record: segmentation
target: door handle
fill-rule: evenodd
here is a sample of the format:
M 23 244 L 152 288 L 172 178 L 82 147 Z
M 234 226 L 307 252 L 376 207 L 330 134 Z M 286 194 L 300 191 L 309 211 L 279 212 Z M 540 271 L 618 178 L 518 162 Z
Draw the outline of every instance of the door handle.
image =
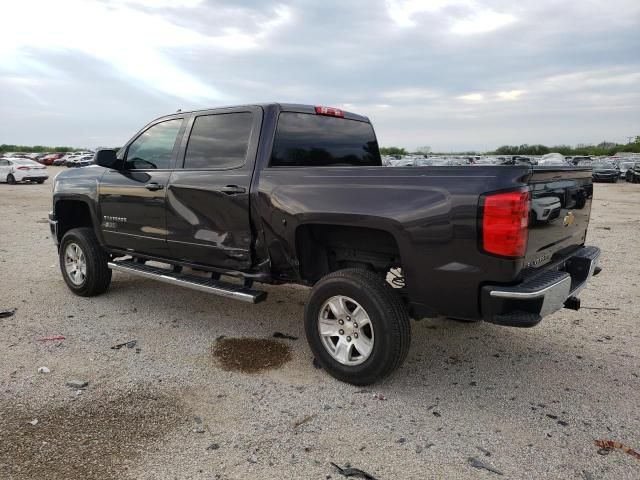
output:
M 153 191 L 162 190 L 164 187 L 165 186 L 154 182 L 151 183 L 147 184 L 146 183 L 145 188 L 151 191 Z
M 246 188 L 235 185 L 227 185 L 225 186 L 220 188 L 220 191 L 225 194 L 230 195 L 244 193 L 246 192 Z

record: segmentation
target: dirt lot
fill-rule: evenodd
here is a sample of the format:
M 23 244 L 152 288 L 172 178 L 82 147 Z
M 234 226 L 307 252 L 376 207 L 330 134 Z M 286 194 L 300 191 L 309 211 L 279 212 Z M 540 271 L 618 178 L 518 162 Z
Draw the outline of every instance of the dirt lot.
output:
M 296 287 L 267 288 L 270 297 L 262 305 L 252 306 L 117 273 L 110 289 L 104 296 L 88 299 L 76 297 L 66 288 L 58 268 L 56 251 L 49 237 L 46 215 L 50 209 L 51 180 L 43 185 L 0 185 L 0 310 L 17 307 L 15 316 L 0 319 L 0 478 L 180 478 L 294 478 L 309 479 L 343 478 L 328 462 L 360 468 L 379 479 L 478 478 L 551 479 L 640 479 L 640 460 L 618 449 L 602 456 L 593 440 L 612 439 L 640 450 L 640 334 L 638 329 L 640 282 L 640 184 L 596 185 L 589 243 L 601 246 L 603 271 L 582 294 L 584 310 L 559 312 L 531 330 L 511 329 L 481 323 L 469 324 L 440 319 L 414 322 L 412 348 L 405 366 L 385 382 L 363 389 L 340 383 L 315 368 L 303 335 L 302 316 L 307 290 Z M 297 336 L 299 340 L 276 340 L 287 346 L 266 350 L 287 363 L 248 374 L 229 370 L 213 355 L 218 337 L 270 338 L 275 331 Z M 71 379 L 90 382 L 81 392 L 65 385 Z M 40 341 L 44 336 L 65 335 L 62 341 Z M 472 466 L 472 458 L 491 468 L 494 472 Z M 111 346 L 132 340 L 138 343 L 115 350 Z M 45 365 L 51 373 L 37 373 Z

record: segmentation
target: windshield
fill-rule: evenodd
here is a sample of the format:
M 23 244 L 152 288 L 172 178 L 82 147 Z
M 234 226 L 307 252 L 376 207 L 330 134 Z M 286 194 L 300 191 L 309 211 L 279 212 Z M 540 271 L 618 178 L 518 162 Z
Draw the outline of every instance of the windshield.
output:
M 594 169 L 615 169 L 615 165 L 613 163 L 607 162 L 597 162 L 599 163 L 594 163 L 593 166 Z

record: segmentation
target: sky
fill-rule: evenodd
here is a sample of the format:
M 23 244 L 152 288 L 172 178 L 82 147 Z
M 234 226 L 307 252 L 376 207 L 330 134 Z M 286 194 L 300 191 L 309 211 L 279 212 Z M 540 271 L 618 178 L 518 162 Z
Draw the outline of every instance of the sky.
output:
M 490 150 L 504 144 L 590 144 L 606 140 L 626 143 L 627 136 L 640 135 L 640 0 L 541 0 L 516 2 L 503 0 L 302 0 L 298 1 L 126 0 L 5 0 L 0 3 L 0 143 L 89 147 L 122 145 L 144 124 L 156 117 L 176 111 L 257 102 L 288 102 L 333 106 L 368 116 L 375 126 L 380 146 L 400 146 L 410 149 L 428 145 L 435 151 Z

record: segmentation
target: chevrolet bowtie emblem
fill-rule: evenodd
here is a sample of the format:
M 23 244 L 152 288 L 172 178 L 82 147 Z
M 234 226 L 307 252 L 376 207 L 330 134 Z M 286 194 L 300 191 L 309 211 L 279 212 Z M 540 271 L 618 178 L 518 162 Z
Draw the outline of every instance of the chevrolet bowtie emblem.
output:
M 566 216 L 565 216 L 563 220 L 563 224 L 566 228 L 567 227 L 573 224 L 575 220 L 575 217 L 573 213 L 572 212 L 568 212 Z

